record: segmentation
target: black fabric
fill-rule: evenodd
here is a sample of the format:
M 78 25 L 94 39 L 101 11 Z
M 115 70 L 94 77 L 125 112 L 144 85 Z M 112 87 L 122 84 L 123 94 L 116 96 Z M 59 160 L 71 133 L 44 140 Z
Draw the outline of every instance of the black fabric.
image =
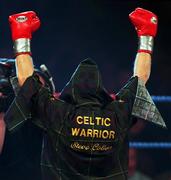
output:
M 0 96 L 0 112 L 6 112 L 13 101 L 14 99 L 14 93 L 10 93 L 10 95 L 9 93 L 7 97 L 6 95 Z
M 0 98 L 0 112 L 6 112 L 12 102 L 14 98 L 14 92 L 10 83 L 9 84 L 9 79 L 7 78 L 4 79 L 0 77 L 0 95 L 1 93 Z
M 70 80 L 62 91 L 60 96 L 60 100 L 61 99 L 71 104 L 79 104 L 87 102 L 100 103 L 104 105 L 112 101 L 112 99 L 107 92 L 103 86 L 100 71 L 99 73 L 98 67 L 96 63 L 90 59 L 85 59 L 87 60 L 82 61 L 72 76 Z
M 31 112 L 32 116 L 41 120 L 33 122 L 46 130 L 46 135 L 44 140 L 44 144 L 42 158 L 42 167 L 44 178 L 44 180 L 56 180 L 60 179 L 65 180 L 71 179 L 78 180 L 84 180 L 95 179 L 108 180 L 112 179 L 121 180 L 127 179 L 128 163 L 128 142 L 127 133 L 129 129 L 133 124 L 133 120 L 131 117 L 131 113 L 133 105 L 138 81 L 137 77 L 131 79 L 130 84 L 134 84 L 130 88 L 122 89 L 117 96 L 116 100 L 112 99 L 104 88 L 97 65 L 93 61 L 88 59 L 80 63 L 74 74 L 69 82 L 63 90 L 59 99 L 55 99 L 46 88 L 42 87 L 41 83 L 36 75 L 28 78 L 21 89 L 7 113 L 5 119 L 8 125 L 12 129 L 16 129 L 21 122 L 18 121 L 19 117 L 23 115 L 29 119 L 29 112 Z M 13 118 L 13 122 L 9 121 L 10 116 Z
M 138 83 L 138 77 L 136 76 L 137 77 L 132 77 L 126 84 L 116 95 L 116 100 L 122 103 L 127 104 L 129 114 L 128 112 L 128 116 L 130 116 L 126 119 L 129 121 L 125 122 L 127 121 L 122 121 L 119 123 L 122 123 L 122 127 L 129 128 L 127 127 L 131 128 L 137 121 L 137 117 L 133 116 L 132 115 L 132 111 L 134 104 L 134 103 L 136 96 L 137 89 Z M 123 113 L 125 112 L 124 110 Z

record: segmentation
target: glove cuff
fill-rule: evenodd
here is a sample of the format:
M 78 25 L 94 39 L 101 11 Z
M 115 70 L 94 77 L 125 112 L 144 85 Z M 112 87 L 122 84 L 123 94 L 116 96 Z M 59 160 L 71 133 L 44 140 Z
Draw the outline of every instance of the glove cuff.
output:
M 139 39 L 138 52 L 145 52 L 151 54 L 152 54 L 153 50 L 153 44 L 154 40 L 153 36 L 139 36 Z
M 16 56 L 20 54 L 31 54 L 31 50 L 30 39 L 26 38 L 18 38 L 20 39 L 16 39 L 14 42 L 14 47 L 13 45 L 14 51 L 14 52 Z

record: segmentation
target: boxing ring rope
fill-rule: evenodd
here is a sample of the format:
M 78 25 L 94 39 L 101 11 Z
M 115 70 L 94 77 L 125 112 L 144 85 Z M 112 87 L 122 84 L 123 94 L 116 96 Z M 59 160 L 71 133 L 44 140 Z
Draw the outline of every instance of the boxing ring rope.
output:
M 143 149 L 155 149 L 153 148 L 157 149 L 155 148 L 160 149 L 171 149 L 171 142 L 129 142 L 129 146 L 130 148 Z
M 154 102 L 163 102 L 163 103 L 167 102 L 171 102 L 171 96 L 153 96 L 155 95 L 151 96 Z
M 143 149 L 171 149 L 171 142 L 138 142 L 140 141 L 135 142 L 131 141 L 130 143 L 129 141 L 129 146 L 130 148 Z M 153 96 L 155 95 L 151 96 L 154 102 L 165 103 L 171 103 L 171 96 Z

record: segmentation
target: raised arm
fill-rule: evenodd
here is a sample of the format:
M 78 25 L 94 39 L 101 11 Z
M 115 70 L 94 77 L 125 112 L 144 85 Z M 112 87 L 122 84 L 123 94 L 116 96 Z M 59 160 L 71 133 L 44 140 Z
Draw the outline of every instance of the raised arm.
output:
M 34 68 L 31 56 L 31 51 L 30 42 L 32 37 L 32 33 L 38 29 L 40 25 L 40 21 L 35 12 L 31 11 L 27 11 L 29 12 L 25 12 L 13 15 L 10 16 L 9 19 L 11 29 L 12 37 L 14 44 L 14 50 L 16 57 L 16 68 L 19 84 L 21 86 L 22 86 L 26 79 L 33 74 Z
M 134 67 L 133 75 L 136 76 L 137 76 L 145 83 L 147 82 L 150 76 L 151 70 L 151 55 L 147 53 L 141 52 L 139 54 L 138 52 L 135 60 Z
M 157 29 L 157 16 L 153 13 L 144 9 L 140 8 L 136 8 L 129 16 L 132 23 L 134 25 L 138 35 L 139 41 L 138 53 L 137 53 L 134 65 L 134 69 L 133 74 L 135 76 L 137 76 L 146 83 L 148 80 L 150 75 L 151 69 L 151 56 L 153 48 L 153 40 L 156 35 Z
M 31 56 L 27 54 L 21 54 L 23 55 L 18 55 L 16 58 L 16 69 L 18 80 L 20 86 L 22 86 L 26 79 L 33 74 L 34 70 L 34 68 Z

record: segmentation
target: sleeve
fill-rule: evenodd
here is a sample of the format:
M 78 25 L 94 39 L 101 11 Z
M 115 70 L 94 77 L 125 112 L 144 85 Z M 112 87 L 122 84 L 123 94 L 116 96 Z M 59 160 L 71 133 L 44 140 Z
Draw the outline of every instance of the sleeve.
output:
M 122 108 L 122 114 L 123 114 L 127 117 L 123 118 L 120 118 L 123 120 L 119 123 L 122 124 L 122 127 L 126 128 L 126 129 L 131 127 L 137 122 L 137 118 L 132 116 L 132 111 L 137 89 L 138 79 L 137 77 L 132 77 L 126 84 L 116 95 L 116 100 L 117 100 L 126 108 Z
M 162 117 L 152 99 L 144 84 L 142 80 L 141 80 L 136 76 L 137 77 L 132 77 L 125 86 L 121 89 L 117 95 L 117 99 L 125 102 L 128 103 L 129 109 L 132 117 L 138 118 L 152 122 L 162 127 L 165 127 L 166 129 L 166 125 Z
M 10 82 L 12 87 L 15 94 L 16 95 L 17 95 L 20 89 L 18 82 L 18 79 L 15 75 L 14 77 L 10 77 Z
M 47 88 L 43 87 L 37 75 L 33 74 L 33 76 L 29 77 L 19 91 L 16 97 L 10 106 L 5 115 L 5 120 L 7 127 L 9 131 L 13 131 L 17 129 L 22 125 L 24 124 L 24 122 L 30 119 L 31 120 L 40 127 L 44 129 L 48 128 L 56 123 L 55 119 L 57 118 L 60 121 L 64 115 L 65 111 L 67 110 L 66 106 L 67 106 L 63 101 L 57 100 L 53 97 Z

